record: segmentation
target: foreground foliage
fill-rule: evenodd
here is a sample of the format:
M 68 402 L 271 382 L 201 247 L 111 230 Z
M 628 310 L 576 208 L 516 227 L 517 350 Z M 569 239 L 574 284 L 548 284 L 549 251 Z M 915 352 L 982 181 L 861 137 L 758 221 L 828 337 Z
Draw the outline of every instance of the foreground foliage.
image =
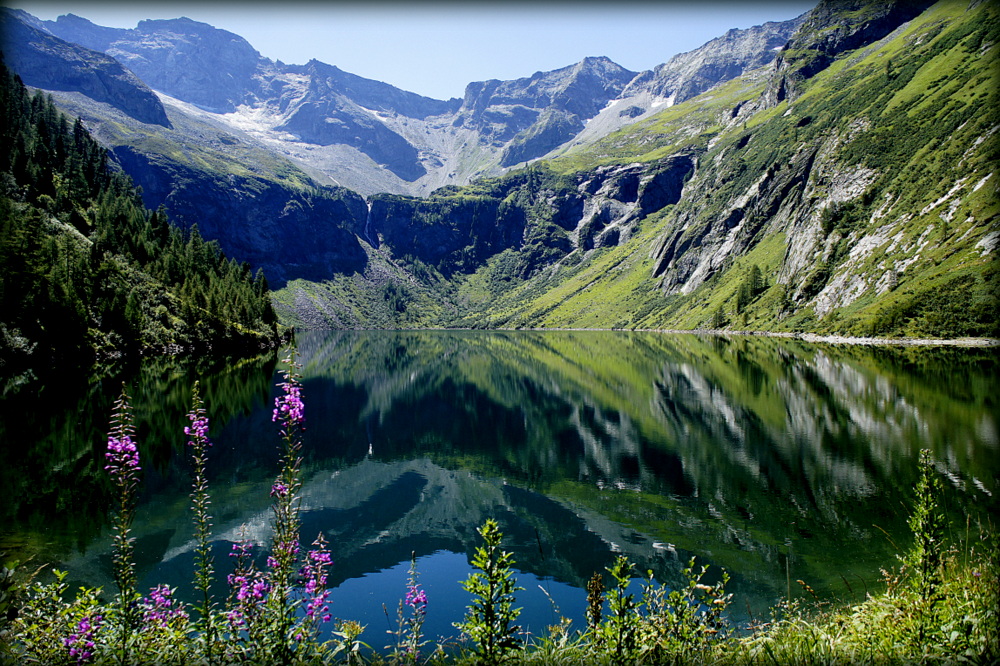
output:
M 106 150 L 95 141 L 79 119 L 74 122 L 58 111 L 51 98 L 38 91 L 33 94 L 5 67 L 0 68 L 0 135 L 4 148 L 0 153 L 0 368 L 12 370 L 49 363 L 63 363 L 149 350 L 195 346 L 225 348 L 273 346 L 279 334 L 264 274 L 252 275 L 249 266 L 226 258 L 215 243 L 204 241 L 196 227 L 186 233 L 171 224 L 163 211 L 147 211 L 133 182 L 111 164 Z
M 951 543 L 941 509 L 942 483 L 929 452 L 921 453 L 917 498 L 909 522 L 914 542 L 900 557 L 900 566 L 883 570 L 885 589 L 852 606 L 832 607 L 816 598 L 814 606 L 786 599 L 773 610 L 770 621 L 747 627 L 732 627 L 726 614 L 733 601 L 726 573 L 708 579 L 709 569 L 691 560 L 683 571 L 683 583 L 670 590 L 621 557 L 589 582 L 585 629 L 573 630 L 570 618 L 563 617 L 540 637 L 528 637 L 519 628 L 514 556 L 502 548 L 503 535 L 493 519 L 478 529 L 483 541 L 471 563 L 478 570 L 461 585 L 473 596 L 455 641 L 431 647 L 421 631 L 429 603 L 413 562 L 398 613 L 398 625 L 381 655 L 362 639 L 366 628 L 353 620 L 332 622 L 326 579 L 333 564 L 322 532 L 307 551 L 301 546 L 301 457 L 305 419 L 301 380 L 294 355 L 290 355 L 271 418 L 280 431 L 280 469 L 271 487 L 273 535 L 265 552 L 245 537 L 234 543 L 226 566 L 212 556 L 211 497 L 204 470 L 210 448 L 208 416 L 196 385 L 184 434 L 193 459 L 192 508 L 196 543 L 193 578 L 197 598 L 192 604 L 176 600 L 172 589 L 160 584 L 145 593 L 137 589 L 132 521 L 141 471 L 129 396 L 124 389 L 111 417 L 104 466 L 115 487 L 113 562 L 116 591 L 84 588 L 71 594 L 62 571 L 48 584 L 19 580 L 0 570 L 0 663 L 87 664 L 320 664 L 477 664 L 878 663 L 995 663 L 1000 657 L 1000 564 L 993 526 L 965 526 L 964 537 Z M 211 581 L 226 571 L 227 598 L 216 598 Z M 805 581 L 799 581 L 806 593 L 813 592 Z

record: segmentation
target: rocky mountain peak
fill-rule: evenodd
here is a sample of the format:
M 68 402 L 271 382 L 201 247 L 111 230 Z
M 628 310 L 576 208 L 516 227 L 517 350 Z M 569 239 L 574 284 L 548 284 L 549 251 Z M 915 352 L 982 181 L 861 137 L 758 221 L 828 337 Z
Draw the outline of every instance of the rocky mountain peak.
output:
M 583 128 L 585 121 L 598 113 L 611 100 L 618 96 L 636 74 L 604 57 L 588 57 L 573 65 L 546 72 L 536 72 L 531 76 L 509 81 L 491 80 L 469 84 L 455 124 L 476 129 L 485 143 L 500 147 L 512 140 L 516 140 L 515 154 L 502 159 L 501 164 L 507 165 L 540 156 L 569 139 Z
M 74 14 L 66 14 L 58 17 L 55 22 L 49 21 L 41 22 L 47 31 L 67 41 L 81 45 L 91 49 L 103 52 L 115 41 L 128 33 L 127 29 L 100 26 L 87 19 Z
M 120 30 L 98 26 L 80 17 L 63 16 L 54 22 L 45 22 L 51 33 L 67 41 L 83 44 L 112 56 L 132 71 L 151 87 L 183 100 L 212 110 L 229 111 L 253 97 L 259 87 L 253 76 L 267 61 L 243 38 L 233 33 L 187 18 L 143 20 L 134 29 Z
M 94 100 L 107 103 L 141 122 L 169 126 L 165 110 L 156 95 L 138 78 L 114 59 L 100 52 L 60 39 L 41 28 L 37 20 L 25 20 L 26 13 L 0 7 L 0 43 L 7 64 L 28 85 L 49 90 L 81 93 Z
M 747 71 L 766 65 L 775 59 L 779 51 L 789 40 L 805 19 L 804 14 L 796 19 L 780 22 L 771 22 L 745 29 L 732 29 L 695 50 L 675 55 L 669 60 L 650 71 L 641 73 L 628 87 L 622 96 L 633 95 L 645 91 L 657 97 L 669 99 L 676 104 L 696 96 L 723 81 L 732 79 Z

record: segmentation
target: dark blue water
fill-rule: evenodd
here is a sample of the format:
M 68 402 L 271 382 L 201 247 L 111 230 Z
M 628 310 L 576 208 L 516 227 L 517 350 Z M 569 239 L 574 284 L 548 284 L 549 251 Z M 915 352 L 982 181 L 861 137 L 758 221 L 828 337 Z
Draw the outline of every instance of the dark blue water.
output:
M 582 626 L 588 579 L 621 554 L 668 586 L 682 583 L 681 570 L 691 557 L 710 566 L 709 582 L 730 571 L 734 622 L 763 616 L 782 595 L 800 596 L 799 578 L 825 597 L 860 599 L 908 543 L 907 524 L 920 448 L 930 448 L 946 481 L 945 510 L 962 534 L 968 522 L 998 518 L 998 378 L 996 353 L 987 350 L 858 348 L 807 344 L 792 340 L 603 332 L 337 332 L 300 335 L 307 428 L 304 439 L 302 537 L 305 548 L 323 532 L 333 553 L 331 613 L 367 625 L 361 639 L 378 650 L 390 642 L 412 557 L 428 595 L 427 636 L 452 637 L 470 599 L 458 583 L 469 575 L 481 523 L 496 518 L 516 562 L 522 625 L 535 635 L 565 616 Z M 270 539 L 269 489 L 277 471 L 279 438 L 270 414 L 279 376 L 274 355 L 238 362 L 185 364 L 160 358 L 122 377 L 72 384 L 41 381 L 8 391 L 0 402 L 4 464 L 0 483 L 11 490 L 0 530 L 0 546 L 9 556 L 67 569 L 72 583 L 113 587 L 110 566 L 110 486 L 104 477 L 102 452 L 111 403 L 125 379 L 133 396 L 145 483 L 134 530 L 141 585 L 169 582 L 181 596 L 191 595 L 193 548 L 189 501 L 190 468 L 182 431 L 193 382 L 199 379 L 212 422 L 209 472 L 220 596 L 231 544 L 244 534 L 265 552 Z

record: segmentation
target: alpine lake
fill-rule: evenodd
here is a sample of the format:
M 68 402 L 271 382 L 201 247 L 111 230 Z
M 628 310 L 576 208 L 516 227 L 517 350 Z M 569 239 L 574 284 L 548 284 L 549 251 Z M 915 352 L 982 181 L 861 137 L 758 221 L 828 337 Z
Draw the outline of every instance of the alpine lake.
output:
M 920 450 L 929 448 L 945 481 L 943 505 L 954 541 L 977 534 L 981 523 L 996 527 L 1000 514 L 1000 374 L 996 349 L 813 344 L 782 338 L 590 331 L 520 331 L 299 332 L 305 415 L 301 537 L 304 550 L 323 532 L 333 552 L 331 614 L 367 626 L 360 639 L 376 650 L 390 642 L 412 558 L 428 598 L 426 635 L 453 638 L 471 597 L 461 588 L 480 538 L 476 530 L 489 517 L 497 520 L 514 557 L 523 630 L 537 636 L 564 616 L 585 627 L 586 581 L 621 554 L 668 587 L 680 584 L 689 559 L 710 567 L 706 583 L 730 573 L 731 621 L 740 625 L 767 618 L 781 597 L 813 599 L 801 580 L 823 601 L 858 601 L 882 586 L 880 569 L 898 566 L 897 555 L 912 543 L 907 521 L 913 502 Z M 153 358 L 100 382 L 62 378 L 8 386 L 0 402 L 2 449 L 0 551 L 47 581 L 54 567 L 68 572 L 70 586 L 101 586 L 109 598 L 114 592 L 110 549 L 113 490 L 103 468 L 109 415 L 124 382 L 133 401 L 143 478 L 134 528 L 140 592 L 166 582 L 183 598 L 193 598 L 194 556 L 190 456 L 183 431 L 196 379 L 210 419 L 209 477 L 218 599 L 226 598 L 231 546 L 244 534 L 264 556 L 270 542 L 270 489 L 278 470 L 280 436 L 271 416 L 282 367 L 277 352 L 242 360 Z

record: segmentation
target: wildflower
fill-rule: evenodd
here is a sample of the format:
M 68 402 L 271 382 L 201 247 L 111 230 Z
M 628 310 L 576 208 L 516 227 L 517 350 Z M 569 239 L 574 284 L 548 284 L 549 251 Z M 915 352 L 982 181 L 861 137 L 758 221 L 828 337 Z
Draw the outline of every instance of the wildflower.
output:
M 422 608 L 427 606 L 426 592 L 417 585 L 410 585 L 405 600 L 406 604 L 416 609 L 419 605 Z
M 273 484 L 270 494 L 271 497 L 283 497 L 287 496 L 288 492 L 288 488 L 285 484 L 280 481 L 278 481 Z
M 140 471 L 137 447 L 129 435 L 125 435 L 119 439 L 113 436 L 109 436 L 107 450 L 105 456 L 108 462 L 104 469 L 117 481 L 126 479 L 133 476 L 135 472 Z
M 226 615 L 227 619 L 234 630 L 238 630 L 245 625 L 245 619 L 243 613 L 237 608 L 229 611 Z
M 191 425 L 184 428 L 184 433 L 190 438 L 188 444 L 192 449 L 194 468 L 193 491 L 191 495 L 196 535 L 198 544 L 195 551 L 196 570 L 193 587 L 201 592 L 201 602 L 198 607 L 198 612 L 201 618 L 200 625 L 206 634 L 204 658 L 208 662 L 212 661 L 211 651 L 214 638 L 214 628 L 211 621 L 213 603 L 211 589 L 214 571 L 213 558 L 211 552 L 211 516 L 208 511 L 211 502 L 209 497 L 206 471 L 207 461 L 207 449 L 212 445 L 207 436 L 209 423 L 200 394 L 198 381 L 193 387 L 192 408 L 188 415 Z
M 92 658 L 95 645 L 93 639 L 96 633 L 100 629 L 102 621 L 102 615 L 96 614 L 82 618 L 77 625 L 75 632 L 63 640 L 64 646 L 69 649 L 69 657 L 76 660 L 76 664 L 84 664 Z
M 259 572 L 255 572 L 249 575 L 235 574 L 229 574 L 228 579 L 230 586 L 236 590 L 236 597 L 238 601 L 242 602 L 255 600 L 260 601 L 264 599 L 270 590 L 270 586 Z
M 304 404 L 301 397 L 301 387 L 293 380 L 289 380 L 278 385 L 284 390 L 283 394 L 275 399 L 275 409 L 273 410 L 272 421 L 277 422 L 279 418 L 287 424 L 301 425 L 304 421 Z
M 160 585 L 151 589 L 149 597 L 143 599 L 140 604 L 144 612 L 143 616 L 144 622 L 147 626 L 167 627 L 170 622 L 176 618 L 186 618 L 187 614 L 182 609 L 173 607 L 174 601 L 172 597 L 173 592 L 167 585 Z
M 307 598 L 306 603 L 306 617 L 312 620 L 318 619 L 324 623 L 329 622 L 331 617 L 327 603 L 329 598 L 329 591 L 326 587 L 327 577 L 326 568 L 332 565 L 332 560 L 329 552 L 326 547 L 326 540 L 321 533 L 314 542 L 315 549 L 307 552 L 306 561 L 300 572 L 305 581 L 303 589 Z
M 208 423 L 207 417 L 196 411 L 188 414 L 188 418 L 192 421 L 191 426 L 187 426 L 183 429 L 185 434 L 193 439 L 187 445 L 194 447 L 203 442 L 203 446 L 211 446 L 211 442 L 207 439 Z
M 237 558 L 249 555 L 253 545 L 250 541 L 242 540 L 232 544 L 231 551 L 229 554 L 230 557 L 237 557 Z
M 136 577 L 134 555 L 134 545 L 130 533 L 135 511 L 136 489 L 138 484 L 139 460 L 138 451 L 132 438 L 134 427 L 127 392 L 123 386 L 122 394 L 114 405 L 108 437 L 106 456 L 109 465 L 105 467 L 117 488 L 118 502 L 114 525 L 114 534 L 112 542 L 112 560 L 114 576 L 119 592 L 117 600 L 122 619 L 122 662 L 128 662 L 129 635 L 138 624 L 138 607 L 132 602 L 136 594 Z

